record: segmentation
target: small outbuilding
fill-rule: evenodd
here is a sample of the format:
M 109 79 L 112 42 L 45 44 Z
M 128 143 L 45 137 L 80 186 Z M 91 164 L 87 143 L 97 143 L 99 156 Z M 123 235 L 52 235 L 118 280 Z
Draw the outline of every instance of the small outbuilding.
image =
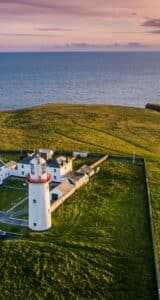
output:
M 81 167 L 81 168 L 77 170 L 77 173 L 84 174 L 85 175 L 86 173 L 89 177 L 94 175 L 95 172 L 94 169 L 89 166 L 85 164 L 82 166 Z
M 64 181 L 52 190 L 51 191 L 50 193 L 51 201 L 56 201 L 56 200 L 64 195 L 70 191 L 74 188 L 74 185 L 67 179 L 64 180 Z
M 88 156 L 88 152 L 78 151 L 74 151 L 73 154 L 74 158 L 75 157 L 87 158 Z
M 54 154 L 53 150 L 47 149 L 39 149 L 39 153 L 41 157 L 43 157 L 46 161 L 50 159 L 52 159 L 53 154 Z

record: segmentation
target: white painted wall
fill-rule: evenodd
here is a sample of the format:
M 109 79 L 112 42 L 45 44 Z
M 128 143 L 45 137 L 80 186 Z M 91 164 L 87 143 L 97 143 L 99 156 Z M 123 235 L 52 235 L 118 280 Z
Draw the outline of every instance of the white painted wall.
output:
M 54 182 L 62 182 L 64 180 L 64 176 L 69 172 L 72 171 L 73 167 L 72 166 L 72 161 L 69 161 L 69 162 L 65 164 L 62 166 L 59 167 L 61 168 L 54 168 L 48 167 L 47 170 L 51 175 L 52 179 L 50 179 Z
M 51 226 L 51 215 L 50 202 L 49 187 L 49 183 L 38 183 L 40 184 L 29 183 L 29 228 L 35 231 L 41 231 L 49 229 Z
M 52 194 L 57 194 L 59 199 L 63 194 L 62 191 L 61 192 L 58 188 L 54 188 L 50 193 L 50 198 L 52 201 Z
M 36 157 L 31 160 L 29 167 L 30 168 L 29 173 L 29 178 L 28 182 L 29 186 L 29 194 L 28 192 L 29 200 L 29 228 L 36 231 L 41 231 L 49 229 L 51 226 L 51 220 L 50 201 L 49 186 L 49 182 L 48 175 L 46 171 L 46 161 L 42 158 L 37 155 Z
M 0 169 L 0 185 L 3 184 L 3 181 L 10 176 L 10 169 L 5 167 L 6 166 L 2 166 Z
M 25 178 L 30 172 L 30 164 L 27 164 L 17 163 L 17 165 L 16 169 L 2 167 L 0 168 L 5 170 L 2 171 L 4 172 L 0 171 L 0 184 L 2 184 L 4 179 L 5 179 L 10 176 L 13 176 Z M 51 180 L 54 182 L 61 182 L 64 180 L 64 176 L 73 169 L 72 165 L 72 161 L 71 160 L 68 162 L 63 164 L 65 165 L 61 166 L 59 167 L 61 168 L 55 168 L 47 167 L 47 170 L 50 175 L 51 173 Z
M 28 175 L 30 172 L 30 164 L 27 164 L 17 163 L 17 168 L 12 170 L 11 169 L 11 174 L 12 176 L 23 177 L 25 178 L 27 174 Z

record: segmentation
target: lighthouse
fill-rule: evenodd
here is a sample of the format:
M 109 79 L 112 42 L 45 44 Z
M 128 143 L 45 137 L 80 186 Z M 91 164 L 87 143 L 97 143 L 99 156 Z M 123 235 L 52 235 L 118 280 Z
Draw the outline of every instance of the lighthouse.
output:
M 49 187 L 49 183 L 51 179 L 51 175 L 47 173 L 46 166 L 46 161 L 41 157 L 38 154 L 31 160 L 30 165 L 30 172 L 27 176 L 28 187 L 29 191 L 29 228 L 35 231 L 43 231 L 49 229 L 51 226 L 51 219 L 50 200 Z

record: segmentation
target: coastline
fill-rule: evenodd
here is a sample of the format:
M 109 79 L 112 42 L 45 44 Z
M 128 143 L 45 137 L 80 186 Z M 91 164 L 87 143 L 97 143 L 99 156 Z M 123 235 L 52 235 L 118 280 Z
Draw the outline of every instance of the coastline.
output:
M 0 113 L 4 112 L 8 112 L 21 111 L 33 109 L 47 107 L 45 106 L 50 106 L 54 107 L 59 106 L 65 106 L 86 107 L 116 107 L 123 108 L 139 109 L 141 110 L 146 109 L 147 104 L 144 106 L 138 106 L 124 105 L 119 104 L 103 103 L 80 103 L 62 102 L 47 102 L 45 103 L 32 105 L 24 107 L 13 108 L 3 109 L 0 108 Z

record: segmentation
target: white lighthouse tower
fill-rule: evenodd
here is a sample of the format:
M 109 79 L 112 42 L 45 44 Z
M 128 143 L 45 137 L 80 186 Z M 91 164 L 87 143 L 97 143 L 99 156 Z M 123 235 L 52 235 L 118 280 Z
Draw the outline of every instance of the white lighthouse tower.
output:
M 35 231 L 43 231 L 49 229 L 51 226 L 51 214 L 50 205 L 49 186 L 49 182 L 51 178 L 50 174 L 47 173 L 46 168 L 46 161 L 37 154 L 31 161 L 30 164 L 30 172 L 27 177 L 27 181 L 29 186 L 29 228 Z

